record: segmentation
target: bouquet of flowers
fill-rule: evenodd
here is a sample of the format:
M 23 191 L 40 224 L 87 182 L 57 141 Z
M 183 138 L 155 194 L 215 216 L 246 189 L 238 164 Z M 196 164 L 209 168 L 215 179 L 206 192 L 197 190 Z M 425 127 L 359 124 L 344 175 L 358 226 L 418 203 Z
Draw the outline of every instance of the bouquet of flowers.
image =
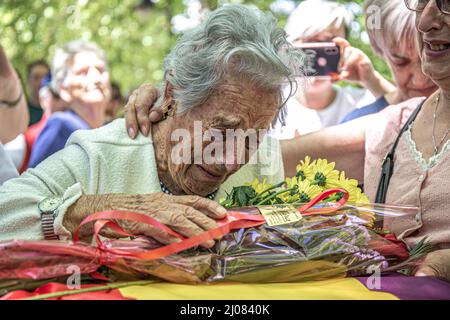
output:
M 126 240 L 102 240 L 98 235 L 102 227 L 113 224 L 115 219 L 143 219 L 143 215 L 126 212 L 105 212 L 92 214 L 83 223 L 96 221 L 96 245 L 75 241 L 24 241 L 18 240 L 0 243 L 0 280 L 21 279 L 48 279 L 68 275 L 68 266 L 75 265 L 85 274 L 100 272 L 111 280 L 157 278 L 180 283 L 191 283 L 225 281 L 256 282 L 282 282 L 323 279 L 333 277 L 364 275 L 377 268 L 381 271 L 397 270 L 413 265 L 415 260 L 430 249 L 426 244 L 422 243 L 411 251 L 386 230 L 373 228 L 374 223 L 384 217 L 391 218 L 416 213 L 418 208 L 371 204 L 359 187 L 356 180 L 346 178 L 345 173 L 334 170 L 334 164 L 320 159 L 316 161 L 307 158 L 297 166 L 297 175 L 273 186 L 256 180 L 243 186 L 236 186 L 221 202 L 229 211 L 229 215 L 219 223 L 220 227 L 204 234 L 169 245 L 163 246 L 153 239 L 136 237 Z M 197 246 L 211 239 L 219 239 L 213 249 L 204 249 Z M 145 223 L 162 226 L 145 215 Z
M 349 195 L 348 202 L 352 203 L 363 204 L 369 203 L 368 198 L 358 186 L 358 180 L 346 178 L 344 171 L 340 172 L 335 169 L 335 164 L 323 159 L 319 159 L 311 162 L 311 158 L 307 157 L 297 165 L 297 172 L 295 177 L 287 178 L 283 181 L 275 185 L 267 184 L 265 180 L 261 182 L 257 178 L 252 182 L 242 186 L 235 187 L 226 198 L 221 200 L 221 204 L 227 208 L 247 206 L 256 206 L 272 204 L 290 204 L 307 203 L 324 191 L 329 189 L 340 188 L 346 190 Z M 323 200 L 326 202 L 339 201 L 344 194 L 338 193 L 331 197 Z

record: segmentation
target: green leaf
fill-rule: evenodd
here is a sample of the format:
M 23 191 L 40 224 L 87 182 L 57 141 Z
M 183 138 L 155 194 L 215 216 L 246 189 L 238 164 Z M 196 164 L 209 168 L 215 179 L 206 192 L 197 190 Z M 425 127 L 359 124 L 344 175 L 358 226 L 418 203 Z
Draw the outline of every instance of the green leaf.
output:
M 409 252 L 410 257 L 412 258 L 421 256 L 434 250 L 434 246 L 433 245 L 429 243 L 428 237 L 423 237 L 425 238 L 421 239 L 417 245 L 412 248 L 411 249 Z
M 251 186 L 245 186 L 243 187 L 244 191 L 248 197 L 248 198 L 252 199 L 256 197 L 257 195 L 257 194 L 253 187 Z
M 239 189 L 236 189 L 235 197 L 236 203 L 239 206 L 247 206 L 248 204 L 249 198 L 246 193 L 245 191 L 246 190 L 241 187 L 237 188 Z

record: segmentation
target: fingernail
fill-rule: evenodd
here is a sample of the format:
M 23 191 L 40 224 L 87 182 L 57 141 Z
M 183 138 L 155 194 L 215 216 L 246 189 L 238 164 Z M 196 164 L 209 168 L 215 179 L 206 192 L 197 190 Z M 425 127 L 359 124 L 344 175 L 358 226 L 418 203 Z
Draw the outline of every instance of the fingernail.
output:
M 217 213 L 225 215 L 226 213 L 227 215 L 227 210 L 223 207 L 218 207 L 217 209 Z
M 148 129 L 147 126 L 143 125 L 145 126 L 142 126 L 142 132 L 146 137 L 148 133 Z
M 135 136 L 135 132 L 133 128 L 129 128 L 128 133 L 131 138 L 134 138 Z
M 154 111 L 151 111 L 149 115 L 149 118 L 151 122 L 155 122 L 159 120 L 159 116 L 158 112 Z

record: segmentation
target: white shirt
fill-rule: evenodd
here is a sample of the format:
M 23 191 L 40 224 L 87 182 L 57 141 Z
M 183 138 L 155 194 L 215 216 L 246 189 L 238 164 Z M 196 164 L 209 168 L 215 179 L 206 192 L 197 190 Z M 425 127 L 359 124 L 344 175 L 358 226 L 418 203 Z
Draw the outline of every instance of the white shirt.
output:
M 341 87 L 333 86 L 337 93 L 334 101 L 326 108 L 322 110 L 316 110 L 310 109 L 300 104 L 295 97 L 290 97 L 285 106 L 286 110 L 285 124 L 284 128 L 280 120 L 278 120 L 274 127 L 269 131 L 269 135 L 278 139 L 290 139 L 300 135 L 304 135 L 321 129 L 327 127 L 339 124 L 342 119 L 350 112 L 356 108 L 360 108 L 375 101 L 375 97 L 367 90 L 348 86 L 346 87 Z
M 3 146 L 0 142 L 0 185 L 1 185 L 7 180 L 18 176 L 18 173 L 13 163 L 3 148 Z
M 4 150 L 12 161 L 15 167 L 19 170 L 21 167 L 25 159 L 27 146 L 26 143 L 25 137 L 22 133 L 13 140 L 3 145 Z

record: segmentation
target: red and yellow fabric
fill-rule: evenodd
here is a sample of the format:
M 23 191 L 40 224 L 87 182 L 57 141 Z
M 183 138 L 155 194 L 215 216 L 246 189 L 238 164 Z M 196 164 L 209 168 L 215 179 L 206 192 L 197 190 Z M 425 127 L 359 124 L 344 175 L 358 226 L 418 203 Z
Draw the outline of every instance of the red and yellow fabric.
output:
M 186 285 L 167 283 L 156 283 L 143 286 L 132 286 L 119 289 L 122 295 L 130 298 L 150 300 L 158 299 L 169 300 L 301 300 L 306 299 L 310 300 L 314 299 L 321 300 L 340 299 L 363 300 L 395 300 L 399 298 L 389 293 L 371 291 L 358 280 L 354 278 L 344 278 L 331 280 L 300 283 L 258 284 L 246 284 L 226 283 L 210 285 Z
M 450 300 L 450 283 L 436 278 L 426 277 L 410 277 L 399 274 L 383 275 L 378 284 L 378 289 L 368 289 L 374 285 L 370 277 L 348 278 L 342 278 L 329 280 L 291 283 L 259 284 L 227 283 L 219 283 L 207 285 L 186 285 L 163 282 L 149 282 L 138 285 L 131 285 L 127 283 L 109 283 L 106 288 L 105 285 L 85 285 L 79 290 L 67 291 L 67 285 L 58 283 L 48 283 L 31 292 L 23 291 L 14 291 L 0 298 L 0 300 L 33 298 L 38 299 L 48 298 L 66 300 L 111 300 L 129 299 L 148 300 L 320 300 L 372 300 L 443 299 Z M 92 292 L 85 291 L 94 289 L 98 291 Z

